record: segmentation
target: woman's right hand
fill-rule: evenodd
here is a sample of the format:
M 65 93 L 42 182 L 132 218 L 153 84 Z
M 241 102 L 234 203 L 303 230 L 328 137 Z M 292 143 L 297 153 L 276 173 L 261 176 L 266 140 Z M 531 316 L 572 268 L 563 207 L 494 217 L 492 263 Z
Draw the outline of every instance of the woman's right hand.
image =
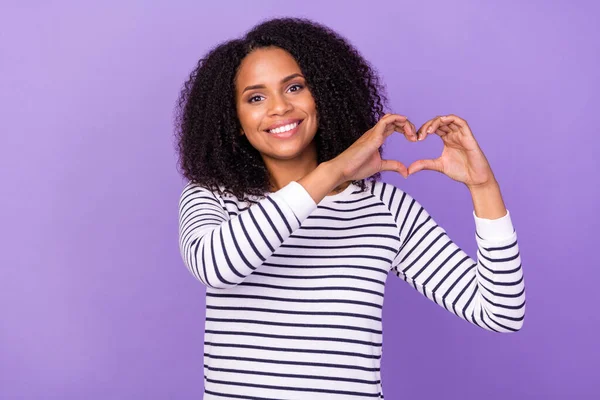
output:
M 380 158 L 379 149 L 387 138 L 394 132 L 403 133 L 408 140 L 416 143 L 417 139 L 415 126 L 404 116 L 396 114 L 387 114 L 379 120 L 375 126 L 366 132 L 347 149 L 335 158 L 331 160 L 331 163 L 336 166 L 341 176 L 341 182 L 363 179 L 381 171 L 396 171 L 406 178 L 408 175 L 407 167 L 399 161 L 395 160 L 384 160 Z

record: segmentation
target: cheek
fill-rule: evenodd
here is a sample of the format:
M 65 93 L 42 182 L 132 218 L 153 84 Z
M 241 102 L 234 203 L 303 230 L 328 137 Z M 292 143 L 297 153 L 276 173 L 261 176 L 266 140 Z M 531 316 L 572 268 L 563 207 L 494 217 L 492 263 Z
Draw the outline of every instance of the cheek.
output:
M 242 107 L 240 111 L 238 112 L 238 116 L 242 125 L 246 127 L 246 129 L 259 129 L 264 114 L 258 107 L 254 107 L 250 109 L 248 108 Z
M 304 108 L 305 112 L 311 117 L 311 123 L 313 124 L 317 124 L 318 122 L 318 114 L 316 109 L 316 105 L 313 103 L 306 103 L 306 104 Z
M 313 99 L 311 95 L 308 95 L 307 98 L 303 99 L 303 107 L 306 111 L 307 113 L 311 114 L 316 115 L 316 104 Z

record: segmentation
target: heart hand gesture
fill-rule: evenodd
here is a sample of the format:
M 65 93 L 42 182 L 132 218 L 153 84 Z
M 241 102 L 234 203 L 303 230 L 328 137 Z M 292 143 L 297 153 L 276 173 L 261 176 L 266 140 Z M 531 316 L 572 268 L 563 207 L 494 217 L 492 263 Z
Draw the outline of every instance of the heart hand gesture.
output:
M 332 161 L 337 165 L 335 169 L 340 171 L 341 179 L 339 183 L 349 180 L 362 179 L 380 171 L 396 171 L 405 177 L 422 170 L 432 170 L 440 172 L 457 181 L 463 183 L 470 189 L 480 187 L 494 183 L 495 179 L 489 164 L 474 137 L 466 121 L 454 115 L 443 116 L 434 118 L 428 121 L 417 131 L 412 123 L 404 116 L 393 114 L 385 114 L 373 128 L 366 132 L 351 146 Z M 428 134 L 434 133 L 440 136 L 444 144 L 444 148 L 441 156 L 435 159 L 429 159 L 417 160 L 407 168 L 402 162 L 395 160 L 385 160 L 380 157 L 379 148 L 394 131 L 404 134 L 408 141 L 415 143 L 426 138 Z
M 428 121 L 417 131 L 419 141 L 424 140 L 428 134 L 434 133 L 441 137 L 444 144 L 442 155 L 435 159 L 427 159 L 417 160 L 408 167 L 408 176 L 422 170 L 432 170 L 440 172 L 457 181 L 463 183 L 470 188 L 483 186 L 494 181 L 494 176 L 487 160 L 475 139 L 466 121 L 457 116 L 451 114 L 446 116 L 439 116 Z

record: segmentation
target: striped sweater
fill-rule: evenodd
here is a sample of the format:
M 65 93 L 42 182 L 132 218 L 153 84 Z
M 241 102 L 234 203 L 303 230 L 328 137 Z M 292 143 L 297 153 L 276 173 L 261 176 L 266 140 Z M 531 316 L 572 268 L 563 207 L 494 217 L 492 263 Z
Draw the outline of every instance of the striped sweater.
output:
M 362 192 L 354 183 L 338 194 L 324 197 L 317 205 L 300 183 L 293 181 L 276 192 L 255 198 L 257 203 L 242 202 L 228 194 L 220 196 L 196 184 L 188 183 L 181 193 L 179 205 L 179 244 L 182 258 L 189 271 L 206 286 L 206 313 L 204 347 L 204 399 L 352 399 L 383 398 L 380 365 L 382 350 L 382 310 L 386 278 L 391 271 L 423 295 L 468 322 L 493 332 L 513 332 L 521 329 L 525 308 L 525 292 L 517 239 L 509 214 L 496 220 L 479 218 L 474 214 L 478 249 L 477 260 L 471 258 L 453 242 L 422 206 L 406 192 L 388 183 L 366 181 L 368 190 Z

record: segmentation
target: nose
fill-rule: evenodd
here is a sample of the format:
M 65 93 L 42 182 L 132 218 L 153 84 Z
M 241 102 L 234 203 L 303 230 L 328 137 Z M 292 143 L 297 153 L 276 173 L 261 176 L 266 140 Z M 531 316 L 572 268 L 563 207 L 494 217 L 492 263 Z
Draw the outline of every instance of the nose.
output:
M 271 98 L 270 107 L 270 114 L 275 115 L 282 115 L 290 111 L 293 107 L 287 98 L 283 95 L 276 95 Z

